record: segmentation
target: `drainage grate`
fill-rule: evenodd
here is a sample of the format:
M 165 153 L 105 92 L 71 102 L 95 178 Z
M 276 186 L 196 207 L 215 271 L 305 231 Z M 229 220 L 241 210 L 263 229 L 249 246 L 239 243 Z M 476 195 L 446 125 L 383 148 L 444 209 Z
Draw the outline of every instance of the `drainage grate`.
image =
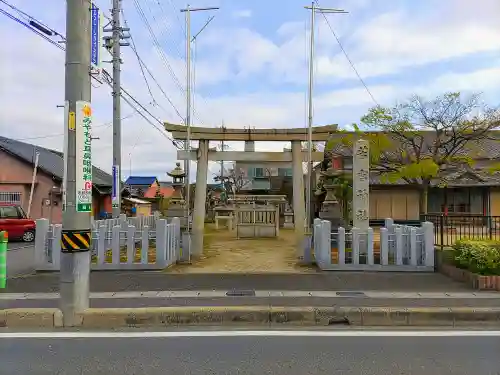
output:
M 340 297 L 366 297 L 365 293 L 364 292 L 350 291 L 347 291 L 343 292 L 336 292 L 336 295 Z
M 231 290 L 227 292 L 226 291 L 226 296 L 255 296 L 255 290 Z

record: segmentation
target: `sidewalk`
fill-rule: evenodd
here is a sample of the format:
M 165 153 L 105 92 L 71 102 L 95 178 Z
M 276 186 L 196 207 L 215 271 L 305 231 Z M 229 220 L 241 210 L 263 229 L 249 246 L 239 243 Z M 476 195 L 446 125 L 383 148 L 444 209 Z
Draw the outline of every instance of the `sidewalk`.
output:
M 456 292 L 452 293 L 436 292 L 422 292 L 358 291 L 354 292 L 344 291 L 335 292 L 327 291 L 268 291 L 202 290 L 198 291 L 160 291 L 132 292 L 103 292 L 91 293 L 90 308 L 122 308 L 203 306 L 207 307 L 220 306 L 235 306 L 326 307 L 338 306 L 361 307 L 394 307 L 398 308 L 465 307 L 477 308 L 488 307 L 500 307 L 500 293 L 490 292 Z M 0 297 L 0 309 L 23 308 L 59 308 L 59 293 L 2 293 Z
M 269 273 L 253 274 L 176 274 L 161 272 L 138 272 L 102 271 L 91 273 L 90 282 L 91 292 L 110 292 L 163 291 L 221 290 L 225 291 L 236 289 L 242 290 L 305 291 L 379 291 L 402 292 L 473 292 L 467 285 L 453 281 L 440 274 L 434 273 L 422 273 L 342 272 L 321 272 L 310 274 L 273 274 Z M 45 273 L 18 278 L 8 279 L 6 289 L 0 290 L 0 295 L 4 293 L 54 293 L 59 291 L 59 273 Z

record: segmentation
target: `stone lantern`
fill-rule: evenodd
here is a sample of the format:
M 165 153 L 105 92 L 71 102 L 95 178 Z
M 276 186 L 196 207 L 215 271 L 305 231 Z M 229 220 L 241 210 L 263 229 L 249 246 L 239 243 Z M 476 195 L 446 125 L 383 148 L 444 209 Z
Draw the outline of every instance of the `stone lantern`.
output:
M 335 189 L 339 186 L 335 183 L 335 179 L 344 174 L 342 170 L 334 168 L 333 161 L 328 163 L 328 168 L 324 171 L 320 171 L 321 177 L 320 185 L 316 191 L 316 195 L 322 194 L 321 185 L 326 191 L 326 196 L 320 211 L 319 216 L 322 220 L 327 220 L 331 222 L 332 231 L 335 231 L 339 227 L 345 227 L 345 222 L 342 214 L 341 207 L 335 194 Z
M 185 202 L 182 190 L 183 190 L 184 186 L 184 179 L 186 175 L 185 171 L 181 167 L 181 165 L 178 161 L 175 168 L 171 172 L 167 172 L 167 175 L 172 178 L 172 186 L 174 191 L 170 199 L 170 204 L 180 206 L 184 206 Z

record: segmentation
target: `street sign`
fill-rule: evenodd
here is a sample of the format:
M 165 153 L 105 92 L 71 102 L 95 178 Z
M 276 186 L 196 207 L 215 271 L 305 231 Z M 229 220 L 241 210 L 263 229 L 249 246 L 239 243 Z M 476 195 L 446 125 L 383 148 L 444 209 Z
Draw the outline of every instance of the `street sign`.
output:
M 119 207 L 118 192 L 119 187 L 120 189 L 120 183 L 119 178 L 120 172 L 119 174 L 120 168 L 118 165 L 113 165 L 112 170 L 113 183 L 112 190 L 112 207 L 115 208 Z
M 102 36 L 101 17 L 99 8 L 92 4 L 91 11 L 91 68 L 94 73 L 100 73 L 102 57 L 101 54 L 101 44 Z
M 69 116 L 69 102 L 65 100 L 64 113 L 64 120 L 65 124 L 64 129 L 64 143 L 63 147 L 64 165 L 63 179 L 62 188 L 62 210 L 65 211 L 67 206 L 67 195 L 66 191 L 67 187 L 67 169 L 68 165 L 67 161 L 68 151 L 69 126 L 70 121 Z
M 91 212 L 92 206 L 92 164 L 91 141 L 92 111 L 90 102 L 82 101 L 76 101 L 76 122 L 75 126 L 76 148 L 76 208 L 78 212 Z

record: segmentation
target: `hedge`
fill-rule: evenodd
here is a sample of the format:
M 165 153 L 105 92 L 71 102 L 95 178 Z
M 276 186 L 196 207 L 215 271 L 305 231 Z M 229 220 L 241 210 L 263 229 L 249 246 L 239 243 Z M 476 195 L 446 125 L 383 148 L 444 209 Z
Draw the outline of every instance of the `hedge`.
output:
M 477 274 L 489 276 L 496 276 L 500 275 L 500 241 L 496 240 L 489 240 L 468 238 L 470 239 L 457 240 L 453 246 L 453 256 L 456 266 Z

